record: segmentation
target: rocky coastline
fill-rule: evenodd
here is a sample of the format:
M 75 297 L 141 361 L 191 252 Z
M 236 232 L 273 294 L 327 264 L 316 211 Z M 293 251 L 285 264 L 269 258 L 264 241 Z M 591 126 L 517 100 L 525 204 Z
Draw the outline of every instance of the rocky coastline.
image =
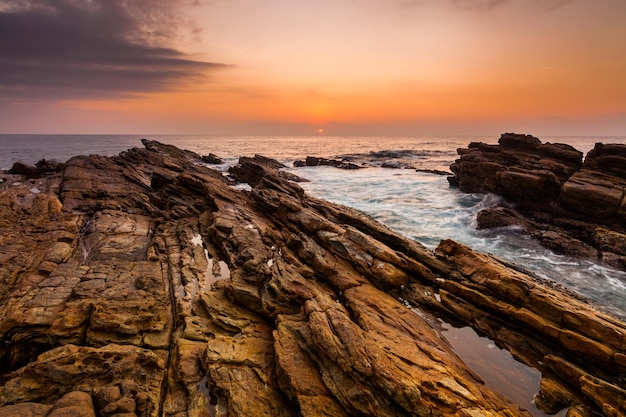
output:
M 454 175 L 449 178 L 450 183 L 465 192 L 476 193 L 493 193 L 506 197 L 506 203 L 482 211 L 478 216 L 479 228 L 505 227 L 514 225 L 521 226 L 523 231 L 538 239 L 543 245 L 556 252 L 595 259 L 626 271 L 626 145 L 597 143 L 583 160 L 583 153 L 568 145 L 543 143 L 537 138 L 529 135 L 507 133 L 502 135 L 497 146 L 474 142 L 466 148 L 457 150 L 460 156 L 451 167 Z
M 520 361 L 541 371 L 542 381 L 534 403 L 547 414 L 567 409 L 567 417 L 619 416 L 626 415 L 626 323 L 599 311 L 579 297 L 534 277 L 507 263 L 445 239 L 434 252 L 392 231 L 361 212 L 310 197 L 272 161 L 262 157 L 243 158 L 228 177 L 210 168 L 200 155 L 146 139 L 143 148 L 131 149 L 115 157 L 77 156 L 63 164 L 45 165 L 29 173 L 26 166 L 4 175 L 0 193 L 0 417 L 5 416 L 220 416 L 527 416 L 532 415 L 490 387 L 457 356 L 438 328 L 436 317 L 450 318 L 485 334 Z M 547 198 L 519 205 L 538 215 L 530 219 L 556 222 L 575 197 L 591 191 L 611 203 L 616 199 L 603 185 L 607 175 L 623 181 L 620 162 L 612 160 L 613 149 L 597 148 L 595 161 L 578 166 L 577 151 L 561 146 L 542 146 L 529 138 L 527 147 L 510 152 L 516 155 L 539 148 L 543 159 L 554 161 L 553 169 L 533 168 L 508 169 L 494 185 L 469 183 L 470 165 L 498 172 L 503 163 L 490 161 L 483 153 L 502 154 L 501 149 L 472 143 L 453 170 L 463 191 L 516 193 L 509 183 L 541 184 Z M 574 204 L 575 222 L 588 224 L 595 212 L 596 225 L 619 235 L 624 213 L 623 190 L 620 204 L 603 206 L 602 212 Z M 623 252 L 599 249 L 602 260 L 623 262 Z M 249 188 L 233 187 L 233 179 L 249 184 Z

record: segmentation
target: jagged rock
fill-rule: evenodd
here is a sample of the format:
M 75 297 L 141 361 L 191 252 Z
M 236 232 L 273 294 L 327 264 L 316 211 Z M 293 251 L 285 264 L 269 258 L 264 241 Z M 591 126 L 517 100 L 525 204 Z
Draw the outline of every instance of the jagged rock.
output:
M 223 159 L 212 153 L 208 154 L 210 155 L 203 155 L 201 158 L 203 162 L 214 165 L 218 165 L 223 163 Z
M 264 157 L 256 154 L 254 158 L 242 157 L 239 160 L 239 164 L 229 169 L 229 172 L 239 181 L 248 184 L 253 187 L 258 185 L 264 177 L 270 174 L 289 181 L 298 182 L 307 182 L 307 180 L 289 172 L 279 170 L 287 167 L 283 164 L 270 158 Z
M 0 190 L 0 295 L 0 415 L 51 415 L 336 416 L 526 416 L 530 414 L 486 385 L 453 351 L 436 326 L 436 317 L 457 319 L 487 334 L 525 362 L 545 372 L 542 394 L 546 411 L 573 405 L 581 413 L 620 410 L 619 375 L 626 371 L 625 323 L 602 314 L 567 292 L 545 286 L 524 273 L 451 242 L 443 242 L 436 253 L 391 231 L 359 211 L 308 197 L 298 185 L 281 177 L 276 164 L 261 157 L 246 159 L 233 172 L 253 187 L 247 192 L 231 187 L 223 174 L 205 167 L 197 154 L 144 139 L 145 149 L 132 149 L 114 157 L 75 157 L 62 170 L 31 183 Z M 607 246 L 620 236 L 604 231 L 594 235 Z
M 8 170 L 8 174 L 22 175 L 28 178 L 33 178 L 38 177 L 39 173 L 38 169 L 34 166 L 27 163 L 20 161 L 16 161 L 18 162 L 13 163 L 12 168 Z
M 523 150 L 532 151 L 536 150 L 541 143 L 539 139 L 531 135 L 525 135 L 509 133 L 504 133 L 499 140 L 499 144 L 503 147 L 516 150 Z
M 65 168 L 65 164 L 61 162 L 43 159 L 39 161 L 35 164 L 38 171 L 43 174 L 57 172 L 61 171 Z
M 13 164 L 12 168 L 7 171 L 8 174 L 21 175 L 27 178 L 37 178 L 43 176 L 41 175 L 58 172 L 64 169 L 65 165 L 64 163 L 42 159 L 35 164 L 35 166 L 29 164 L 21 161 L 18 161 Z
M 493 228 L 517 226 L 522 230 L 526 232 L 533 227 L 532 221 L 528 220 L 511 208 L 502 206 L 495 206 L 495 207 L 482 210 L 477 214 L 477 228 L 480 230 Z
M 536 138 L 527 135 L 503 134 L 499 141 L 500 145 L 495 146 L 471 142 L 467 150 L 459 150 L 461 157 L 451 167 L 461 190 L 465 192 L 491 192 L 508 197 L 531 208 L 538 204 L 554 200 L 558 196 L 561 185 L 572 175 L 582 167 L 582 153 L 568 145 L 560 144 L 543 144 Z
M 293 162 L 295 167 L 312 166 L 332 166 L 341 169 L 348 169 L 350 170 L 363 168 L 363 167 L 353 163 L 340 160 L 309 156 L 308 155 L 304 161 L 301 160 Z
M 607 144 L 597 143 L 593 149 L 586 156 L 584 164 L 585 168 L 620 177 L 621 179 L 626 179 L 626 144 Z
M 623 269 L 623 248 L 626 243 L 626 176 L 623 167 L 626 160 L 626 145 L 597 144 L 582 164 L 582 153 L 568 145 L 543 143 L 535 137 L 508 133 L 502 135 L 497 146 L 471 142 L 468 148 L 459 150 L 461 157 L 450 166 L 455 175 L 449 178 L 450 184 L 458 187 L 465 192 L 495 193 L 503 196 L 517 208 L 507 208 L 507 218 L 501 217 L 505 212 L 488 209 L 489 214 L 481 214 L 479 223 L 484 227 L 518 224 L 527 232 L 536 237 L 546 246 L 558 252 L 602 260 Z M 607 227 L 613 234 L 610 239 L 595 239 Z

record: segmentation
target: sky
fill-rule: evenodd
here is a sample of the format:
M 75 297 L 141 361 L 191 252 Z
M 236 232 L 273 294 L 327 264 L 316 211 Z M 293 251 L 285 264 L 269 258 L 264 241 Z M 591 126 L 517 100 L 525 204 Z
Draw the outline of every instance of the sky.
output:
M 545 135 L 626 136 L 626 0 L 135 0 L 0 0 L 0 133 L 272 135 L 376 135 L 498 135 L 506 131 Z

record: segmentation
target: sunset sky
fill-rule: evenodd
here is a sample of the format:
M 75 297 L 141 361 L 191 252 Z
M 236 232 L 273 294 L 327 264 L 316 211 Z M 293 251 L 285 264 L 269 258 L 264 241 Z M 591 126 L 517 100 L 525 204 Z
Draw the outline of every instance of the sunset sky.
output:
M 244 135 L 313 135 L 321 128 L 328 135 L 488 135 L 511 131 L 543 135 L 626 135 L 626 0 L 314 0 L 0 0 L 0 133 L 219 134 Z

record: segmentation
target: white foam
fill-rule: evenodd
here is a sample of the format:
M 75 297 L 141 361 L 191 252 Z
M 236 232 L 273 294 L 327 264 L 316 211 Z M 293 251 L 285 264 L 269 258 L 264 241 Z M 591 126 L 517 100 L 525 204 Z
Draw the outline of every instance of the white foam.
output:
M 231 188 L 239 190 L 250 191 L 252 190 L 252 188 L 249 184 L 245 183 L 237 183 L 239 184 L 232 185 Z

